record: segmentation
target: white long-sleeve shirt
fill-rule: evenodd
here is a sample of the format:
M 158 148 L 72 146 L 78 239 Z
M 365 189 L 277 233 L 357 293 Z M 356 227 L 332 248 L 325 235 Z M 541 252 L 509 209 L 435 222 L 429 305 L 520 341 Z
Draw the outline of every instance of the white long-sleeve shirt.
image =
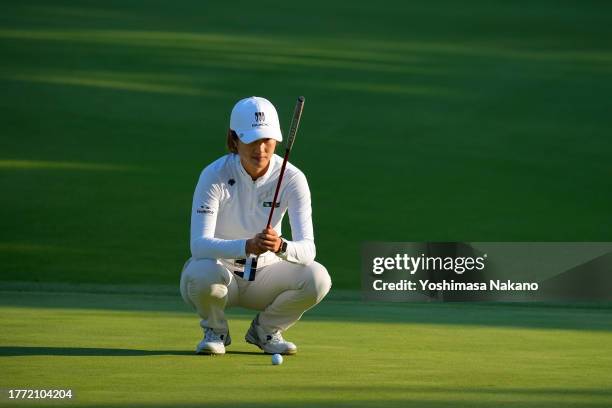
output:
M 195 190 L 192 207 L 190 245 L 193 258 L 203 258 L 222 259 L 230 262 L 248 256 L 245 252 L 246 241 L 264 229 L 268 218 L 283 159 L 274 153 L 266 173 L 254 181 L 243 167 L 237 154 L 230 153 L 218 159 L 206 167 L 202 172 Z M 313 230 L 310 192 L 305 175 L 294 165 L 287 163 L 271 224 L 280 237 L 283 217 L 288 211 L 293 241 L 287 241 L 287 251 L 281 258 L 294 263 L 308 264 L 314 260 L 316 253 Z M 268 250 L 265 255 L 272 255 Z

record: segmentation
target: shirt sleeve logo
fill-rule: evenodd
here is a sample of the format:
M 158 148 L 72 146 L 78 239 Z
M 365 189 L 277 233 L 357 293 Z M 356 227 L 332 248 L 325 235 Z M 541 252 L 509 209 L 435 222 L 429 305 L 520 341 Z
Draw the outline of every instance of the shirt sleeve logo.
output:
M 199 214 L 207 214 L 212 215 L 214 214 L 214 210 L 213 210 L 208 206 L 201 205 L 196 211 Z
M 263 207 L 272 207 L 272 201 L 266 201 L 264 202 L 263 203 Z M 275 204 L 275 208 L 279 208 L 280 206 L 280 202 L 276 202 Z

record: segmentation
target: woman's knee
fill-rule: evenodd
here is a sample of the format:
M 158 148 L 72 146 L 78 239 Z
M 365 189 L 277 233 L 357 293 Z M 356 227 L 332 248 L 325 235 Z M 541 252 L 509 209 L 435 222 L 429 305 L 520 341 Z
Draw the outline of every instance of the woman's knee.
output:
M 201 296 L 209 296 L 219 298 L 226 296 L 227 292 L 227 287 L 230 283 L 232 278 L 228 271 L 214 259 L 191 259 L 185 267 L 182 273 L 181 280 L 181 290 L 183 297 L 187 296 L 191 299 Z
M 306 274 L 306 283 L 305 287 L 314 298 L 316 303 L 320 302 L 327 294 L 331 288 L 332 285 L 331 278 L 326 268 L 318 262 L 313 262 L 304 266 Z

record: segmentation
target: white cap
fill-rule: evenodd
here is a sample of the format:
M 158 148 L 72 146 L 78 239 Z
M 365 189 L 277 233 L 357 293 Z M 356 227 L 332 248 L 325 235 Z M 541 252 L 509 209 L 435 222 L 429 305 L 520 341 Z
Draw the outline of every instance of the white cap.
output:
M 245 98 L 236 103 L 231 113 L 230 122 L 230 128 L 235 131 L 242 143 L 248 144 L 263 138 L 270 138 L 282 142 L 282 136 L 277 111 L 270 101 L 264 98 L 253 96 L 254 97 Z

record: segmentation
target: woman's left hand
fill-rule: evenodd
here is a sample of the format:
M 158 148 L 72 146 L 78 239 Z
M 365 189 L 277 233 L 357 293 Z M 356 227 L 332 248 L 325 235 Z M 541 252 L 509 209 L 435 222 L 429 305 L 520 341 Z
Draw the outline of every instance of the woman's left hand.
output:
M 266 228 L 260 233 L 256 235 L 258 240 L 257 244 L 261 247 L 272 252 L 279 252 L 282 241 L 275 230 L 272 228 Z

